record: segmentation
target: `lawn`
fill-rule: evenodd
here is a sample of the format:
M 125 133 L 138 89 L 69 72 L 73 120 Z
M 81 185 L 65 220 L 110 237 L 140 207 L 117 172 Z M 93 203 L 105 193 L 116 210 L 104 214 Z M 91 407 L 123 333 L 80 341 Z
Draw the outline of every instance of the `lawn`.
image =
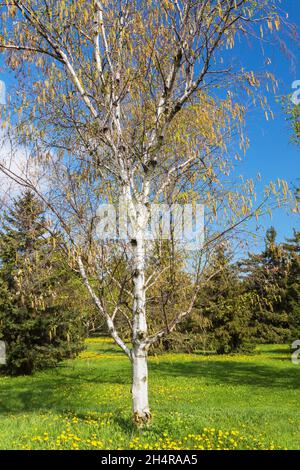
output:
M 288 346 L 259 346 L 251 356 L 212 356 L 173 354 L 150 358 L 150 397 L 153 414 L 153 424 L 147 429 L 140 431 L 133 430 L 131 424 L 130 380 L 130 363 L 108 338 L 87 340 L 87 348 L 76 360 L 64 362 L 56 368 L 28 377 L 12 378 L 0 376 L 0 449 L 176 449 L 261 449 L 300 449 L 300 366 L 292 365 Z

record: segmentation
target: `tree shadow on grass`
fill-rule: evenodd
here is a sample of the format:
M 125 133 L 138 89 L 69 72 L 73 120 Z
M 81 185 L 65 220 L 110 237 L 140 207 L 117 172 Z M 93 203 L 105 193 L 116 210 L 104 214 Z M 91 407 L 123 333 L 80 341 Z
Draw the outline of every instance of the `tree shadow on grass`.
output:
M 75 413 L 84 409 L 84 413 L 97 408 L 98 412 L 111 411 L 121 405 L 118 401 L 112 402 L 111 399 L 114 394 L 114 386 L 119 387 L 125 386 L 129 400 L 130 380 L 130 366 L 124 369 L 124 364 L 115 365 L 112 369 L 108 361 L 99 368 L 94 364 L 91 368 L 73 367 L 71 363 L 64 364 L 51 371 L 39 374 L 33 377 L 26 377 L 5 379 L 0 378 L 0 413 L 4 414 L 40 411 L 40 412 L 51 411 L 55 413 L 60 413 L 67 410 Z M 270 365 L 244 361 L 237 362 L 235 359 L 198 361 L 170 362 L 161 358 L 159 364 L 150 362 L 150 373 L 154 381 L 156 377 L 165 379 L 178 377 L 199 379 L 208 385 L 244 385 L 263 388 L 288 390 L 289 389 L 300 389 L 300 367 L 287 367 L 276 364 L 270 361 Z M 127 430 L 132 428 L 121 415 L 117 418 L 119 426 Z M 101 399 L 98 405 L 97 398 L 90 397 L 91 392 L 95 395 L 94 386 L 100 388 L 95 392 L 105 398 L 107 393 L 107 403 Z
M 97 403 L 96 398 L 92 404 L 89 399 L 90 391 L 93 391 L 93 385 L 99 386 L 99 398 L 105 394 L 105 386 L 109 387 L 110 396 L 106 402 L 110 402 L 113 386 L 129 386 L 130 382 L 130 369 L 119 368 L 109 369 L 108 362 L 105 367 L 98 368 L 94 365 L 90 368 L 75 368 L 69 363 L 60 365 L 56 368 L 43 373 L 39 373 L 30 377 L 0 377 L 0 413 L 16 413 L 51 410 L 57 412 L 77 410 L 83 407 L 86 399 L 87 407 Z M 109 411 L 107 407 L 101 403 L 96 407 L 100 411 Z
M 116 356 L 124 357 L 124 354 L 122 350 L 116 347 L 100 347 L 97 345 L 94 346 L 88 350 L 88 352 L 95 353 L 96 353 L 102 356 L 107 354 L 109 355 Z
M 300 367 L 295 366 L 290 368 L 267 365 L 259 365 L 255 363 L 239 362 L 233 359 L 232 360 L 216 361 L 212 360 L 206 361 L 174 362 L 161 361 L 159 364 L 151 363 L 151 368 L 152 372 L 167 376 L 176 377 L 184 376 L 203 379 L 210 384 L 245 385 L 255 387 L 291 389 L 300 389 Z
M 289 358 L 290 360 L 290 353 L 289 349 L 283 347 L 279 347 L 274 349 L 272 348 L 268 349 L 264 349 L 261 353 L 262 354 L 267 354 L 272 356 L 276 354 L 276 355 L 280 355 L 277 357 L 283 359 Z
M 268 359 L 280 361 L 291 361 L 291 357 L 292 351 L 290 348 L 285 345 L 277 345 L 277 348 L 272 345 L 264 345 L 263 349 L 253 352 L 257 355 L 260 356 L 268 357 Z
M 133 433 L 134 429 L 131 417 L 131 409 L 127 402 L 127 406 L 120 406 L 120 402 L 114 402 L 111 396 L 114 386 L 123 385 L 129 388 L 126 393 L 129 401 L 130 397 L 130 377 L 126 372 L 123 381 L 119 380 L 122 373 L 121 369 L 118 376 L 106 377 L 98 376 L 94 373 L 93 378 L 88 377 L 88 373 L 81 377 L 73 375 L 61 373 L 61 369 L 56 371 L 60 374 L 55 376 L 51 374 L 43 376 L 38 374 L 33 377 L 10 378 L 3 383 L 0 382 L 0 416 L 21 415 L 28 413 L 43 413 L 48 412 L 67 417 L 71 415 L 75 415 L 81 420 L 88 420 L 92 415 L 92 419 L 100 422 L 104 421 L 102 413 L 112 412 L 113 414 L 110 419 L 119 428 L 130 437 Z M 104 388 L 99 388 L 99 396 L 105 396 L 105 385 L 110 385 L 110 391 L 107 391 L 107 401 L 103 400 L 99 403 L 95 400 L 89 401 L 88 391 L 82 399 L 81 395 L 83 387 L 92 385 L 103 384 Z

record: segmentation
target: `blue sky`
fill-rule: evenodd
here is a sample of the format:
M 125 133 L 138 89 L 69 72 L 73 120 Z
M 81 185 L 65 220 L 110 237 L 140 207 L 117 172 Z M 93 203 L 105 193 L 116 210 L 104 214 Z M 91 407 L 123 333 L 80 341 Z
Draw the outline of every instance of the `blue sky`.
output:
M 291 184 L 296 183 L 300 175 L 300 150 L 290 142 L 290 129 L 280 105 L 273 96 L 269 95 L 269 102 L 276 118 L 267 122 L 261 110 L 257 109 L 250 112 L 247 117 L 246 131 L 251 143 L 245 159 L 238 167 L 238 172 L 246 177 L 256 177 L 258 171 L 262 176 L 261 188 L 271 180 L 284 179 Z M 288 47 L 292 53 L 294 58 L 293 62 L 275 46 L 268 47 L 267 44 L 263 56 L 261 46 L 257 42 L 245 48 L 241 45 L 237 45 L 231 53 L 236 56 L 237 62 L 241 61 L 244 66 L 255 71 L 263 71 L 268 67 L 270 71 L 274 73 L 279 82 L 278 96 L 291 94 L 293 81 L 300 80 L 299 49 L 296 44 L 286 39 Z M 268 215 L 262 222 L 265 228 L 273 224 L 278 232 L 278 239 L 282 240 L 287 236 L 291 235 L 293 227 L 300 229 L 300 217 L 290 213 L 285 209 L 279 209 L 273 212 L 272 221 Z M 289 21 L 300 26 L 300 0 L 284 0 L 282 4 L 284 10 L 289 13 Z M 0 79 L 5 81 L 8 93 L 13 81 L 12 76 L 8 75 L 0 58 Z M 266 67 L 265 58 L 270 56 L 271 64 Z M 259 197 L 263 193 L 258 192 Z M 258 245 L 262 244 L 258 240 Z
M 273 96 L 269 94 L 268 98 L 276 119 L 266 120 L 263 112 L 257 109 L 249 113 L 246 125 L 246 130 L 250 140 L 250 147 L 244 161 L 239 167 L 239 172 L 248 177 L 255 177 L 259 171 L 262 176 L 262 185 L 278 178 L 284 179 L 290 184 L 297 183 L 297 178 L 300 178 L 300 150 L 294 145 L 290 143 L 290 129 L 280 105 Z M 300 80 L 299 47 L 295 42 L 286 40 L 288 48 L 292 52 L 294 61 L 291 60 L 275 46 L 267 48 L 266 55 L 272 60 L 268 70 L 273 72 L 279 82 L 278 96 L 287 95 L 293 92 L 292 87 L 293 81 Z M 292 227 L 300 229 L 300 215 L 294 215 L 283 209 L 278 209 L 273 212 L 272 221 L 269 216 L 262 221 L 265 227 L 272 225 L 277 229 L 279 241 L 292 234 Z M 247 65 L 254 70 L 262 70 L 266 68 L 259 45 L 247 49 Z M 289 21 L 296 24 L 300 27 L 300 0 L 286 0 L 283 4 L 283 9 L 289 13 Z M 300 186 L 300 179 L 297 184 Z

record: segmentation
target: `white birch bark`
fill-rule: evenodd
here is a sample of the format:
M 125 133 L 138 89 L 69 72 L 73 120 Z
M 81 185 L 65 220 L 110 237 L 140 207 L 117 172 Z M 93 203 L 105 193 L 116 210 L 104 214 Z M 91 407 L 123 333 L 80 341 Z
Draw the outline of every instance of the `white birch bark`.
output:
M 132 387 L 133 415 L 134 423 L 140 427 L 150 422 L 151 416 L 148 399 L 148 375 L 147 352 L 147 331 L 146 308 L 145 267 L 145 246 L 144 239 L 145 219 L 144 215 L 137 212 L 136 217 L 136 229 L 135 236 L 132 240 L 133 260 L 133 274 L 134 292 L 133 315 L 133 329 L 132 340 L 133 344 L 132 355 Z
M 132 354 L 132 389 L 133 411 L 133 419 L 136 426 L 140 427 L 148 423 L 151 419 L 151 415 L 149 406 L 148 393 L 148 374 L 147 351 L 144 344 L 142 347 L 138 347 L 133 349 Z

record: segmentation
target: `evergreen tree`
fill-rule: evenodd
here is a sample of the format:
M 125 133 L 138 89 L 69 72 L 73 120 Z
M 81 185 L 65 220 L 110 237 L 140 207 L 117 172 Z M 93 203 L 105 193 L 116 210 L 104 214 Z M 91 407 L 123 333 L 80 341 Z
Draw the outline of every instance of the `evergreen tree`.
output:
M 211 348 L 220 354 L 229 353 L 252 349 L 250 342 L 250 331 L 249 327 L 250 315 L 249 307 L 250 303 L 249 295 L 242 290 L 242 286 L 238 276 L 236 265 L 232 264 L 230 255 L 225 245 L 223 243 L 217 250 L 215 255 L 212 260 L 208 275 L 214 275 L 211 279 L 204 287 L 201 292 L 197 306 L 203 316 L 209 320 L 210 325 L 209 332 Z
M 255 340 L 265 343 L 282 343 L 289 337 L 289 325 L 286 301 L 289 266 L 289 262 L 283 247 L 276 243 L 276 230 L 272 227 L 266 232 L 265 243 L 265 248 L 263 252 L 259 254 L 250 254 L 248 259 L 240 263 L 242 271 L 246 277 L 244 280 L 244 285 L 246 292 L 251 293 L 254 300 L 252 304 L 252 316 L 251 323 Z
M 300 232 L 295 230 L 293 238 L 287 240 L 287 241 L 283 246 L 289 258 L 290 262 L 287 286 L 286 305 L 289 320 L 290 338 L 291 342 L 300 338 Z
M 28 375 L 39 369 L 54 365 L 63 358 L 71 356 L 80 349 L 82 336 L 79 315 L 69 311 L 63 299 L 63 292 L 74 281 L 61 250 L 54 247 L 54 239 L 47 235 L 46 225 L 43 208 L 39 202 L 30 191 L 26 191 L 23 195 L 15 200 L 13 206 L 4 216 L 4 223 L 0 235 L 0 334 L 6 343 L 7 353 L 7 371 L 13 375 Z

